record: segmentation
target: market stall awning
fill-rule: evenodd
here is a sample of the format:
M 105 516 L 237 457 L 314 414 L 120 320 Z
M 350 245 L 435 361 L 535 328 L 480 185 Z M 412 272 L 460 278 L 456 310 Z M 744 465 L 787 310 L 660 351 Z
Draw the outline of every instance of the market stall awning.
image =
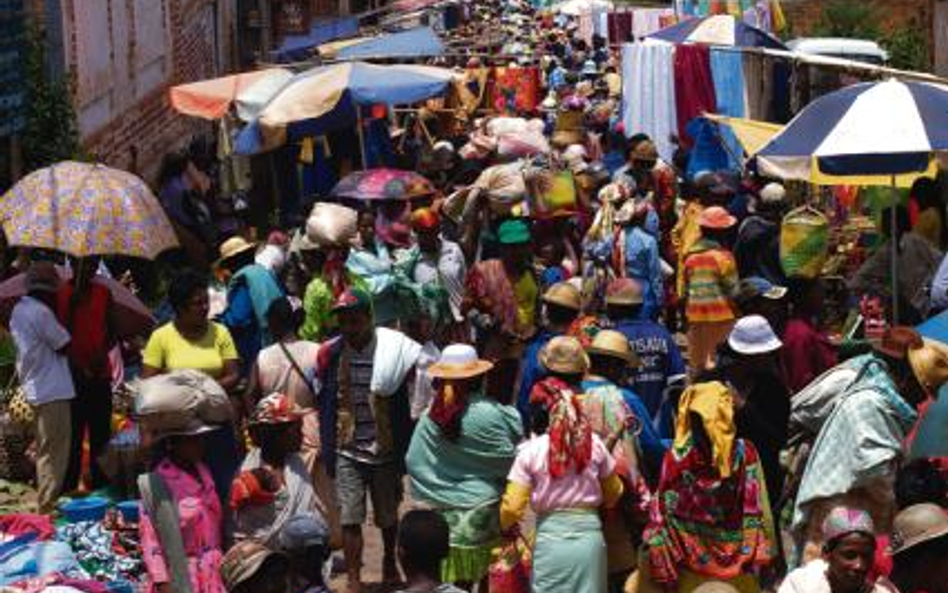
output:
M 691 43 L 735 47 L 759 47 L 786 50 L 787 48 L 779 39 L 762 30 L 747 24 L 734 16 L 726 15 L 716 15 L 700 18 L 688 19 L 652 34 L 648 38 L 679 44 Z
M 214 120 L 223 117 L 244 92 L 256 87 L 277 89 L 293 76 L 289 70 L 281 68 L 271 68 L 263 70 L 249 72 L 184 84 L 172 87 L 169 92 L 171 103 L 175 110 L 186 115 Z
M 748 155 L 753 155 L 766 145 L 776 134 L 783 130 L 784 126 L 779 124 L 743 118 L 730 117 L 717 114 L 705 114 L 706 118 L 716 123 L 728 126 L 734 133 L 743 148 Z
M 311 134 L 320 129 L 337 129 L 355 123 L 356 105 L 370 106 L 375 104 L 398 105 L 412 104 L 442 94 L 457 75 L 449 69 L 426 66 L 404 65 L 378 65 L 361 62 L 347 62 L 333 65 L 317 67 L 297 75 L 261 110 L 259 117 L 241 133 L 237 143 L 237 151 L 244 154 L 258 152 L 282 145 L 293 128 L 303 127 Z
M 359 32 L 359 20 L 355 17 L 345 17 L 327 21 L 320 21 L 314 24 L 308 33 L 304 35 L 287 36 L 281 45 L 274 53 L 277 62 L 290 62 L 308 59 L 313 49 L 324 43 L 337 39 L 356 36 Z
M 609 0 L 569 0 L 552 5 L 552 11 L 575 16 L 594 11 L 608 11 L 614 8 L 613 2 Z
M 892 79 L 884 82 L 856 84 L 822 97 L 811 103 L 787 125 L 785 129 L 756 154 L 759 169 L 765 174 L 826 184 L 871 185 L 891 186 L 894 176 L 899 186 L 908 186 L 918 177 L 931 175 L 937 171 L 937 152 L 948 150 L 948 86 L 919 82 L 902 82 Z
M 410 30 L 366 39 L 337 50 L 335 58 L 339 60 L 364 60 L 382 58 L 416 58 L 441 56 L 444 52 L 444 44 L 438 35 L 429 27 L 420 27 Z

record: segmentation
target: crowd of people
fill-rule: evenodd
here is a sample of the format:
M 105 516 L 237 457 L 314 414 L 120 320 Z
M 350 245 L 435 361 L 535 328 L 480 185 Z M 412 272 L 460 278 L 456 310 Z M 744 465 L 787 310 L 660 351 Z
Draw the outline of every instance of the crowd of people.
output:
M 948 593 L 948 469 L 943 456 L 948 414 L 937 393 L 948 380 L 948 346 L 925 338 L 910 326 L 890 324 L 876 340 L 831 337 L 824 324 L 826 282 L 787 273 L 780 256 L 781 221 L 792 205 L 791 193 L 776 181 L 712 171 L 687 176 L 687 144 L 666 164 L 649 137 L 619 128 L 616 56 L 598 36 L 591 46 L 579 37 L 577 20 L 515 3 L 483 4 L 477 10 L 524 37 L 513 40 L 543 58 L 542 138 L 551 161 L 574 178 L 575 201 L 545 217 L 531 194 L 533 162 L 497 152 L 496 131 L 523 114 L 511 97 L 506 114 L 438 143 L 450 165 L 437 194 L 411 201 L 326 204 L 296 228 L 275 229 L 261 242 L 239 229 L 206 241 L 217 249 L 216 274 L 186 255 L 168 275 L 163 322 L 137 347 L 116 333 L 112 293 L 94 278 L 106 268 L 96 257 L 72 261 L 73 277 L 64 281 L 52 262 L 36 256 L 26 271 L 26 290 L 9 319 L 19 378 L 35 416 L 38 512 L 54 513 L 61 495 L 110 484 L 100 462 L 112 438 L 113 377 L 137 373 L 136 398 L 166 411 L 137 415 L 144 451 L 139 528 L 146 589 L 163 593 L 329 591 L 330 573 L 345 573 L 347 593 L 362 591 L 367 520 L 382 532 L 381 581 L 394 592 L 437 593 L 490 589 L 515 572 L 498 561 L 498 549 L 519 550 L 534 593 L 629 591 L 831 593 Z M 900 279 L 900 318 L 920 321 L 944 308 L 944 207 L 928 183 L 919 183 L 906 210 L 882 232 L 899 243 Z M 850 302 L 885 293 L 891 246 L 884 242 L 850 281 Z

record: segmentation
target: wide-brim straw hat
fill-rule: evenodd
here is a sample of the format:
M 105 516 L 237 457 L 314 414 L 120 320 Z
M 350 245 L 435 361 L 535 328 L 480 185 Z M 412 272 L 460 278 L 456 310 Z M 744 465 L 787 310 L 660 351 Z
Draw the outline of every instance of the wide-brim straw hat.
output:
M 922 347 L 909 349 L 907 356 L 914 374 L 920 385 L 929 393 L 936 393 L 941 386 L 948 382 L 948 346 L 940 342 L 923 338 L 924 345 Z
M 579 290 L 574 286 L 567 282 L 560 282 L 553 285 L 543 294 L 542 298 L 543 302 L 575 311 L 580 311 L 582 307 L 582 296 Z
M 896 555 L 930 541 L 948 536 L 948 516 L 940 506 L 932 503 L 921 503 L 909 507 L 899 512 L 894 519 L 890 547 L 891 554 Z
M 472 346 L 464 344 L 453 344 L 444 349 L 437 363 L 432 364 L 427 370 L 427 374 L 433 379 L 448 380 L 460 380 L 473 378 L 486 374 L 494 367 L 493 363 L 479 358 L 476 351 Z
M 565 336 L 558 336 L 549 341 L 541 350 L 538 358 L 543 367 L 550 371 L 567 375 L 584 374 L 588 371 L 590 364 L 589 358 L 582 345 L 576 338 Z
M 219 249 L 220 256 L 219 261 L 224 262 L 229 260 L 235 257 L 253 250 L 256 248 L 256 244 L 245 239 L 239 236 L 235 236 L 228 239 L 222 243 Z
M 596 334 L 587 350 L 588 355 L 596 355 L 610 357 L 620 359 L 624 361 L 631 367 L 641 367 L 641 361 L 636 352 L 632 350 L 631 346 L 627 337 L 622 333 L 612 330 L 602 330 Z

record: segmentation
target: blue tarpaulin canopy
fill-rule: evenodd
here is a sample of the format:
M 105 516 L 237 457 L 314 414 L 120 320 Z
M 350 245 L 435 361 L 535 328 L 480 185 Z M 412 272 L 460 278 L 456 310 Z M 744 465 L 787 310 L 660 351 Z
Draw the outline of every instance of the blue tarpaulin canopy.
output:
M 311 50 L 320 45 L 334 40 L 359 35 L 359 20 L 353 16 L 326 21 L 320 21 L 315 23 L 307 34 L 301 35 L 287 36 L 275 53 L 275 60 L 282 63 L 304 60 L 310 57 Z
M 340 60 L 363 60 L 375 58 L 416 58 L 441 56 L 444 51 L 444 43 L 430 27 L 419 27 L 406 31 L 384 35 L 351 45 L 338 51 L 336 58 Z
M 405 65 L 379 65 L 362 62 L 347 62 L 328 66 L 320 66 L 294 76 L 283 88 L 259 113 L 258 117 L 240 132 L 235 143 L 235 150 L 240 154 L 253 154 L 280 146 L 287 140 L 353 125 L 357 118 L 356 105 L 368 106 L 377 104 L 396 105 L 412 104 L 443 93 L 455 76 L 451 70 L 427 66 Z

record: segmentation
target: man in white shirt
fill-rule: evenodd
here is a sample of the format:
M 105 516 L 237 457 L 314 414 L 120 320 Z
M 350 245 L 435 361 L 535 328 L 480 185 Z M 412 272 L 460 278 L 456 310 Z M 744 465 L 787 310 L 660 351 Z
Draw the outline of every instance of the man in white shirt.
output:
M 26 399 L 33 406 L 36 424 L 38 503 L 40 514 L 52 511 L 62 488 L 69 460 L 71 436 L 70 400 L 76 397 L 67 359 L 64 352 L 71 340 L 70 335 L 58 321 L 54 312 L 55 296 L 59 283 L 59 275 L 51 262 L 34 262 L 27 272 L 27 294 L 19 300 L 12 312 L 10 327 L 17 351 L 16 367 Z

